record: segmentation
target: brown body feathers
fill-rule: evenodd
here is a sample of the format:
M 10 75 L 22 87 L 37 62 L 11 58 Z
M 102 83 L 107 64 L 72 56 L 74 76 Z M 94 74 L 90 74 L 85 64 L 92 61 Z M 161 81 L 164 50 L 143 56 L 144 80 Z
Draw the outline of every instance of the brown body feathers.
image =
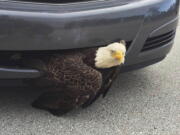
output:
M 37 68 L 45 73 L 43 77 L 33 81 L 37 84 L 39 83 L 43 85 L 42 82 L 47 82 L 53 85 L 48 91 L 40 96 L 32 105 L 37 108 L 43 109 L 47 110 L 56 115 L 61 115 L 68 112 L 74 108 L 81 106 L 85 107 L 89 105 L 108 88 L 112 84 L 110 83 L 114 72 L 117 68 L 113 68 L 101 70 L 95 68 L 94 64 L 95 62 L 95 56 L 97 49 L 96 48 L 92 49 L 87 49 L 81 52 L 77 51 L 62 53 L 64 54 L 54 55 L 47 59 L 46 58 L 38 60 L 31 60 L 32 62 L 28 61 L 32 67 Z

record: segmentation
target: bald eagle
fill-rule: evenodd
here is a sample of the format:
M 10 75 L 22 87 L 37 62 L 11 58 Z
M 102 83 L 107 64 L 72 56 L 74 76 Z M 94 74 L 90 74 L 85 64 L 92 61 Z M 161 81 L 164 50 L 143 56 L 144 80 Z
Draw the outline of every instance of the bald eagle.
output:
M 47 58 L 43 58 L 38 60 L 29 60 L 28 63 L 32 67 L 36 68 L 43 72 L 44 76 L 33 81 L 38 85 L 51 84 L 51 87 L 36 100 L 32 104 L 33 107 L 46 110 L 55 115 L 62 115 L 77 107 L 86 107 L 92 104 L 101 94 L 105 96 L 117 74 L 119 69 L 119 65 L 123 64 L 125 60 L 126 48 L 126 44 L 124 40 L 113 43 L 104 47 L 94 48 L 90 48 L 82 50 L 74 50 L 66 52 L 59 54 L 55 54 L 52 56 Z

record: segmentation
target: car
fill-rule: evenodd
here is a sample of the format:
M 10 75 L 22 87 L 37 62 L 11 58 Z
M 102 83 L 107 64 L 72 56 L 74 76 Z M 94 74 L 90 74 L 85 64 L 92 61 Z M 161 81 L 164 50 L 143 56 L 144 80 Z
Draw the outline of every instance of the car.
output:
M 173 44 L 177 26 L 180 0 L 44 0 L 0 0 L 0 56 L 1 54 L 0 63 L 0 79 L 29 79 L 41 77 L 41 72 L 36 69 L 27 69 L 16 62 L 14 63 L 10 60 L 13 58 L 17 58 L 19 54 L 37 55 L 39 54 L 44 55 L 56 53 L 60 53 L 65 50 L 83 48 L 96 47 L 105 45 L 122 40 L 123 38 L 127 43 L 127 52 L 126 61 L 121 70 L 123 72 L 141 68 L 163 60 L 171 49 Z

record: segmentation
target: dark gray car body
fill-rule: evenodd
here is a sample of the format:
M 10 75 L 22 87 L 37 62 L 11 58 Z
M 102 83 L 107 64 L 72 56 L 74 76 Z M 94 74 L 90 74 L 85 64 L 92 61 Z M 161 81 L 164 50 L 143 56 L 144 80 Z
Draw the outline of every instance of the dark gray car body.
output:
M 150 65 L 163 59 L 171 49 L 177 25 L 178 18 L 179 0 L 134 0 L 125 2 L 125 0 L 118 0 L 96 1 L 61 4 L 40 3 L 13 1 L 0 1 L 0 50 L 5 52 L 8 51 L 14 52 L 29 51 L 54 51 L 68 49 L 103 46 L 121 39 L 128 41 L 128 50 L 125 64 L 122 68 L 122 71 L 125 71 Z M 15 69 L 10 67 L 6 68 L 0 68 L 0 78 L 6 78 L 10 79 L 19 78 L 34 78 L 40 76 L 40 73 L 36 70 L 30 69 Z

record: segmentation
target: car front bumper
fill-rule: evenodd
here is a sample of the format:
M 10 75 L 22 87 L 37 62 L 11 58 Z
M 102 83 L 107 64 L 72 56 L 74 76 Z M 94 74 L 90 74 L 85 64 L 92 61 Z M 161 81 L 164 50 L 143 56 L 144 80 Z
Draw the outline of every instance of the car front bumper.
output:
M 123 66 L 122 71 L 134 66 L 141 67 L 154 63 L 164 58 L 171 48 L 173 43 L 173 39 L 168 42 L 163 42 L 157 47 L 142 52 L 142 50 L 148 39 L 154 39 L 171 31 L 175 31 L 177 26 L 178 18 L 179 0 L 141 0 L 123 5 L 116 0 L 111 0 L 107 1 L 88 2 L 73 4 L 41 4 L 25 2 L 0 1 L 0 50 L 4 52 L 9 52 L 42 51 L 50 51 L 79 48 L 102 46 L 123 39 L 129 42 L 125 65 Z M 8 68 L 0 68 L 0 78 L 6 78 L 10 79 L 17 78 L 35 78 L 41 75 L 38 70 L 26 69 L 15 69 L 10 67 Z

